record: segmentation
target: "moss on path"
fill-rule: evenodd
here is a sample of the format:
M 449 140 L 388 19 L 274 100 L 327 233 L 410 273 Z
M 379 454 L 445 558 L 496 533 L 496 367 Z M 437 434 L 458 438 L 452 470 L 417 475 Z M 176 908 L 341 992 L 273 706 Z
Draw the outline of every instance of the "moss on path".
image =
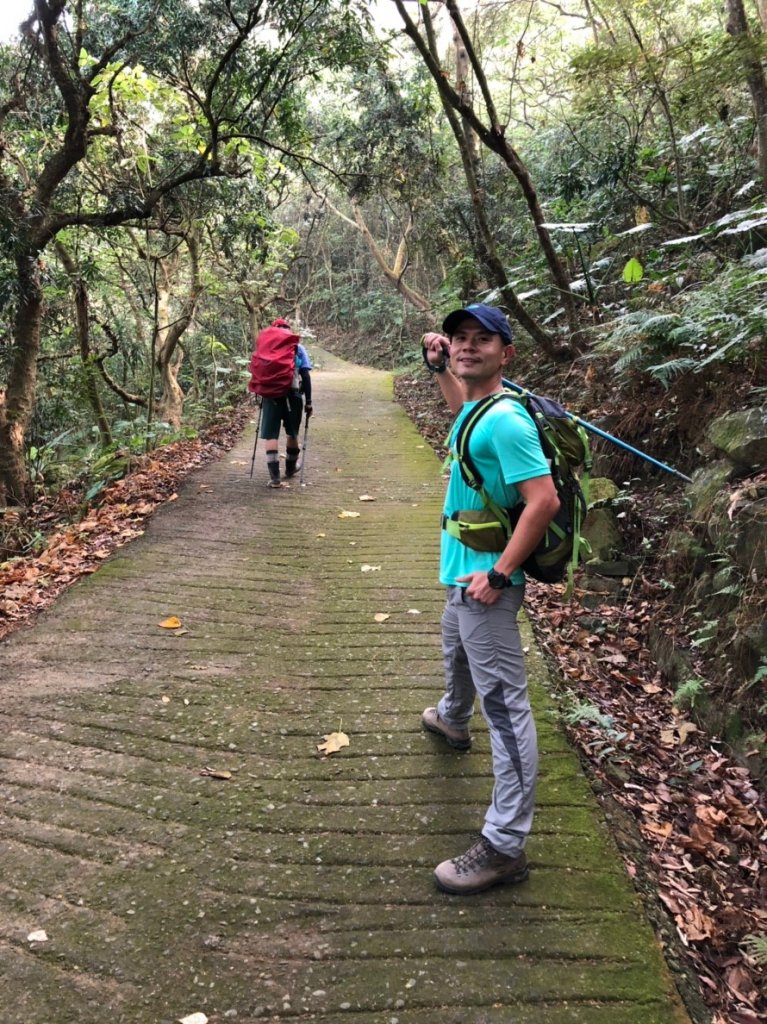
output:
M 430 874 L 435 863 L 462 850 L 480 823 L 491 785 L 488 741 L 480 723 L 471 755 L 448 753 L 419 728 L 419 714 L 441 691 L 438 622 L 443 598 L 436 577 L 441 486 L 436 458 L 391 399 L 391 379 L 327 357 L 315 374 L 317 416 L 311 421 L 305 487 L 268 491 L 262 451 L 251 481 L 252 426 L 236 449 L 189 480 L 176 501 L 161 510 L 140 538 L 63 597 L 50 613 L 0 647 L 0 840 L 0 984 L 3 1024 L 161 1024 L 201 1011 L 212 1021 L 292 1020 L 360 1024 L 679 1024 L 687 1020 L 581 770 L 555 724 L 541 659 L 532 645 L 528 656 L 543 755 L 530 882 L 465 900 L 437 894 Z M 350 747 L 321 760 L 315 745 L 339 727 L 350 735 Z M 171 614 L 182 619 L 180 636 L 156 625 Z M 206 768 L 231 774 L 223 780 L 202 773 Z M 27 940 L 39 928 L 48 941 Z

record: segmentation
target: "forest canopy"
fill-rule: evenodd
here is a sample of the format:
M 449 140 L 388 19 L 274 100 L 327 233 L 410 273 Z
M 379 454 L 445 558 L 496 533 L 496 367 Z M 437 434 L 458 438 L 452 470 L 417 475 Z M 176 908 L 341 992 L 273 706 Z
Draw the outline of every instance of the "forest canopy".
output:
M 37 0 L 18 37 L 0 49 L 0 232 L 0 493 L 4 504 L 27 504 L 43 490 L 84 474 L 94 487 L 120 471 L 124 454 L 195 429 L 238 399 L 254 333 L 272 315 L 288 315 L 304 333 L 379 365 L 398 367 L 417 355 L 417 338 L 451 306 L 478 298 L 497 303 L 510 314 L 520 343 L 556 363 L 600 359 L 618 375 L 637 374 L 661 385 L 724 362 L 753 365 L 764 340 L 767 206 L 767 103 L 764 2 L 568 0 L 564 4 L 391 0 L 373 5 L 356 0 L 134 0 L 130 3 Z

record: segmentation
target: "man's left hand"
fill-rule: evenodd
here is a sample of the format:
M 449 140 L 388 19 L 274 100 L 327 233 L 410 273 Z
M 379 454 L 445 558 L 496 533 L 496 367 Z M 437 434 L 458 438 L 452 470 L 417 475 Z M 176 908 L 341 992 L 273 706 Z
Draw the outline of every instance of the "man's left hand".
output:
M 487 572 L 478 571 L 455 579 L 457 583 L 468 583 L 467 592 L 468 596 L 482 604 L 492 605 L 498 600 L 502 592 L 491 587 L 488 580 Z
M 313 406 L 310 404 L 306 404 L 305 409 L 306 418 L 307 420 L 312 416 L 313 412 Z

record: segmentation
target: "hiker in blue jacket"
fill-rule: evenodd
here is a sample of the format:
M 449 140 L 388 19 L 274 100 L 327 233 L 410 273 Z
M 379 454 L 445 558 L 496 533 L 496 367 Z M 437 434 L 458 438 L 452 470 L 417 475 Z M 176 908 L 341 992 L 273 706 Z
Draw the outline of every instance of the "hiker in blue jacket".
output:
M 535 726 L 529 702 L 523 652 L 516 618 L 524 597 L 524 573 L 519 566 L 536 547 L 560 504 L 533 420 L 521 406 L 511 401 L 494 403 L 477 422 L 469 438 L 469 451 L 492 499 L 505 509 L 524 501 L 524 509 L 507 543 L 504 535 L 496 550 L 475 550 L 443 528 L 441 541 L 440 580 L 448 589 L 442 623 L 445 692 L 436 706 L 424 710 L 421 725 L 456 750 L 467 751 L 471 745 L 469 725 L 477 695 L 489 729 L 494 775 L 493 795 L 479 839 L 465 853 L 439 864 L 434 872 L 437 886 L 445 892 L 469 895 L 502 883 L 523 881 L 529 875 L 524 846 L 532 825 L 538 756 Z M 497 308 L 477 303 L 451 312 L 443 322 L 443 334 L 424 335 L 424 357 L 456 419 L 449 440 L 453 447 L 458 427 L 484 397 L 502 391 L 502 368 L 514 353 L 511 330 L 505 317 Z M 458 464 L 453 460 L 444 504 L 443 527 L 458 510 L 485 511 L 483 499 L 464 481 Z
M 268 487 L 281 488 L 279 456 L 279 431 L 283 426 L 286 434 L 285 475 L 286 481 L 295 476 L 299 468 L 300 446 L 298 436 L 305 405 L 307 421 L 313 413 L 311 375 L 312 363 L 304 346 L 299 342 L 296 349 L 294 382 L 289 394 L 281 398 L 262 398 L 260 437 L 265 440 L 266 461 L 269 474 Z M 270 326 L 291 328 L 287 320 L 277 319 Z

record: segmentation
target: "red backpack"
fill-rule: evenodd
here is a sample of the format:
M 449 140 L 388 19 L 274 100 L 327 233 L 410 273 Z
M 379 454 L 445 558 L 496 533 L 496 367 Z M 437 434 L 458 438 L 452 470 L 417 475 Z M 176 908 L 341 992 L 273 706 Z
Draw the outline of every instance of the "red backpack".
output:
M 250 367 L 251 379 L 247 387 L 250 392 L 263 397 L 276 398 L 285 397 L 293 389 L 296 370 L 296 352 L 300 337 L 291 331 L 285 321 L 277 321 L 260 332 L 256 340 L 256 346 L 251 358 Z

